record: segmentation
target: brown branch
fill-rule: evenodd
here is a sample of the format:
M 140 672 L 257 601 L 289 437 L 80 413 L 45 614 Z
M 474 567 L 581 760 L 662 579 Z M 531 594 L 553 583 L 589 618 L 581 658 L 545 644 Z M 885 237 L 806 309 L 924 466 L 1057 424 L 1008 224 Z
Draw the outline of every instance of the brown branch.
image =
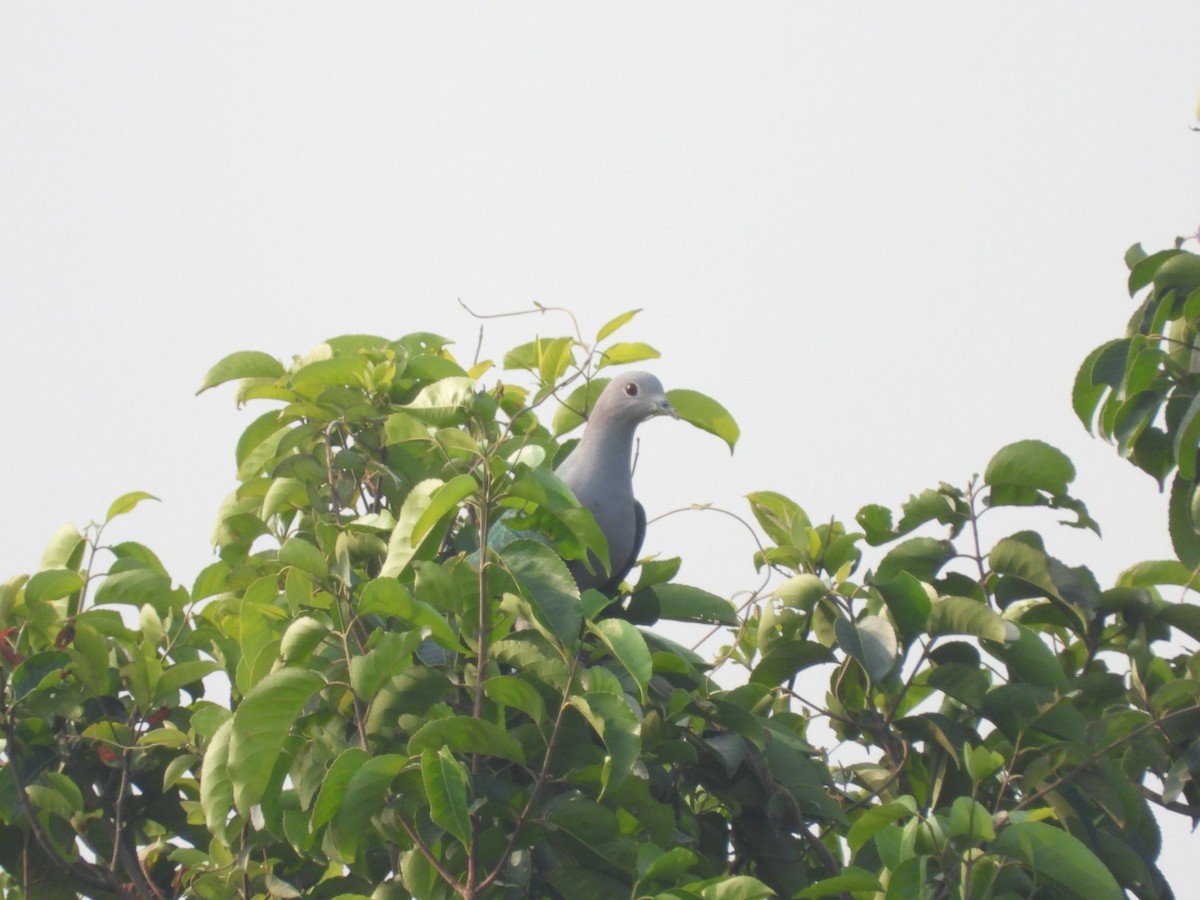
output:
M 396 819 L 417 848 L 444 881 L 458 894 L 464 898 L 468 897 L 468 887 L 458 880 L 444 865 L 429 846 L 420 836 L 417 832 L 414 824 L 410 823 L 402 813 L 396 810 Z

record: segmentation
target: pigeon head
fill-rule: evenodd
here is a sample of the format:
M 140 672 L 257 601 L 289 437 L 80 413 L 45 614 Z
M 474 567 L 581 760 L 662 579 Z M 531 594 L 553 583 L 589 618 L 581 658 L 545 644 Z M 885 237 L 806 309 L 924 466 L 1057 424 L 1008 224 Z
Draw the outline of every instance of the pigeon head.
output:
M 678 414 L 668 400 L 662 385 L 658 378 L 646 372 L 627 372 L 614 377 L 604 389 L 597 400 L 589 418 L 591 420 L 622 421 L 636 424 L 655 416 L 668 415 L 678 420 Z

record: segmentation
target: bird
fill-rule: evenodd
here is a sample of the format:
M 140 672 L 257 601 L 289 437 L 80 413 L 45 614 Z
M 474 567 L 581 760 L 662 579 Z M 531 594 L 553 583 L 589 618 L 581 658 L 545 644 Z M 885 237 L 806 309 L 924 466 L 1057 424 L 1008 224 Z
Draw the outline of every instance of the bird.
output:
M 668 400 L 660 380 L 650 373 L 634 371 L 616 376 L 606 385 L 589 413 L 582 437 L 573 451 L 554 471 L 571 490 L 580 504 L 591 512 L 607 541 L 610 565 L 607 570 L 594 554 L 590 554 L 589 565 L 581 561 L 569 561 L 568 566 L 581 591 L 593 588 L 611 596 L 615 592 L 638 558 L 645 532 L 646 520 L 644 509 L 634 496 L 632 481 L 632 460 L 634 435 L 639 423 L 663 414 L 678 420 L 679 415 Z

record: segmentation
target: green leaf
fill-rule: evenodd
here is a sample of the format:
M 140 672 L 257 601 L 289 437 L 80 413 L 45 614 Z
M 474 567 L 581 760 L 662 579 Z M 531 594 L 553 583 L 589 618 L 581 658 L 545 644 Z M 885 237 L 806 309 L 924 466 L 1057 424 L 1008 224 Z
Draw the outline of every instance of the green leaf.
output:
M 441 534 L 436 531 L 427 534 L 424 541 L 417 542 L 413 540 L 415 527 L 432 502 L 433 494 L 443 483 L 440 479 L 430 478 L 419 482 L 412 487 L 402 504 L 396 525 L 389 539 L 387 556 L 380 573 L 380 577 L 391 578 L 401 576 L 416 558 L 429 558 L 432 554 L 441 540 Z
M 416 631 L 383 633 L 373 648 L 365 654 L 355 655 L 350 662 L 350 681 L 355 694 L 365 702 L 370 702 L 388 680 L 397 675 L 411 664 L 410 658 L 421 642 L 420 632 Z
M 342 805 L 347 787 L 354 775 L 372 756 L 364 750 L 357 747 L 350 747 L 340 753 L 332 762 L 321 780 L 319 792 L 312 808 L 309 824 L 309 830 L 314 833 L 335 816 Z
M 830 589 L 820 577 L 810 573 L 802 573 L 791 577 L 779 585 L 773 593 L 773 597 L 780 600 L 785 606 L 802 611 L 810 612 L 817 602 L 828 593 Z
M 170 591 L 170 578 L 148 569 L 132 569 L 106 576 L 95 594 L 93 603 L 97 605 L 114 604 L 130 605 L 138 608 L 147 604 L 152 605 L 161 616 L 167 614 Z
M 897 660 L 898 648 L 896 636 L 891 624 L 881 616 L 868 615 L 856 622 L 842 617 L 834 622 L 834 630 L 840 648 L 860 663 L 873 682 L 880 682 L 890 673 Z
M 1089 900 L 1122 900 L 1125 895 L 1109 871 L 1095 854 L 1074 836 L 1054 826 L 1038 822 L 1024 822 L 1010 825 L 1001 831 L 989 848 L 991 852 L 1017 860 L 1031 869 L 1038 877 L 1047 879 L 1068 895 Z
M 545 706 L 541 694 L 528 682 L 514 675 L 494 675 L 484 682 L 484 694 L 495 703 L 525 712 L 534 722 L 541 722 L 545 716 Z
M 367 368 L 367 359 L 360 357 L 343 357 L 317 360 L 307 363 L 292 373 L 291 384 L 294 390 L 307 397 L 314 398 L 318 397 L 323 389 L 332 385 L 359 386 Z
M 25 585 L 25 602 L 30 604 L 56 600 L 70 595 L 83 588 L 84 578 L 77 572 L 66 569 L 52 569 L 36 573 Z
M 640 755 L 641 743 L 639 732 L 641 723 L 623 696 L 613 693 L 590 691 L 586 695 L 569 697 L 571 705 L 580 712 L 604 743 L 607 753 L 601 777 L 602 792 L 618 789 L 631 772 Z
M 653 594 L 657 600 L 661 618 L 674 621 L 733 626 L 739 623 L 736 611 L 732 604 L 727 600 L 700 588 L 676 583 L 664 583 L 645 589 Z
M 1161 585 L 1176 585 L 1183 586 L 1192 584 L 1196 577 L 1193 571 L 1176 560 L 1164 560 L 1160 561 L 1146 561 L 1135 564 L 1118 575 L 1116 587 L 1140 588 Z
M 1015 628 L 1017 632 L 1016 639 L 1004 644 L 988 645 L 989 652 L 1004 661 L 1009 671 L 1009 680 L 1039 685 L 1065 693 L 1070 689 L 1069 681 L 1058 658 L 1037 633 L 1023 625 L 1015 625 L 1006 621 L 1005 628 L 1010 636 Z
M 474 399 L 474 381 L 467 376 L 450 376 L 425 386 L 403 409 L 417 419 L 440 428 L 451 427 L 465 422 L 469 415 Z
M 316 546 L 299 537 L 292 537 L 287 539 L 279 551 L 279 560 L 282 564 L 294 566 L 319 578 L 323 578 L 328 575 L 328 566 L 325 556 Z
M 932 608 L 932 600 L 925 584 L 907 572 L 902 571 L 890 581 L 876 585 L 903 641 L 906 646 L 924 632 L 929 614 Z
M 389 616 L 428 632 L 437 642 L 448 649 L 456 651 L 461 650 L 461 645 L 455 633 L 440 613 L 427 602 L 415 600 L 407 589 L 393 578 L 382 576 L 366 584 L 359 601 L 358 614 L 362 616 L 373 614 Z
M 1029 505 L 1034 502 L 1032 492 L 1043 491 L 1053 496 L 1064 495 L 1075 476 L 1075 468 L 1069 458 L 1061 451 L 1040 440 L 1025 440 L 1008 445 L 997 452 L 989 463 L 984 475 L 984 482 L 992 487 L 990 502 L 994 505 Z
M 279 361 L 267 354 L 259 351 L 239 351 L 226 356 L 207 372 L 196 392 L 197 395 L 215 386 L 235 379 L 260 377 L 271 378 L 282 376 L 286 371 Z
M 226 825 L 233 806 L 233 788 L 228 769 L 229 745 L 233 728 L 232 716 L 219 726 L 205 750 L 200 776 L 200 802 L 208 830 L 220 840 L 226 841 Z
M 408 758 L 397 754 L 386 754 L 369 759 L 356 767 L 347 784 L 344 796 L 333 822 L 335 843 L 344 860 L 353 861 L 356 857 L 371 819 L 381 810 L 388 799 L 391 784 L 408 763 Z
M 71 662 L 71 656 L 65 652 L 57 650 L 47 650 L 30 655 L 16 666 L 11 675 L 11 687 L 14 699 L 21 699 L 33 692 L 61 680 L 61 673 Z
M 823 879 L 793 895 L 796 900 L 805 900 L 842 895 L 847 892 L 856 891 L 877 892 L 885 890 L 878 878 L 865 870 L 857 867 L 847 867 L 838 875 Z
M 556 384 L 566 371 L 572 360 L 572 351 L 575 344 L 575 340 L 566 336 L 546 341 L 541 341 L 537 343 L 538 359 L 538 366 L 537 370 L 541 381 L 547 385 Z
M 421 769 L 431 819 L 455 837 L 465 846 L 469 846 L 471 839 L 471 826 L 468 808 L 468 772 L 447 748 L 443 747 L 439 750 L 425 749 L 421 757 Z
M 179 662 L 165 668 L 154 689 L 155 698 L 166 700 L 173 692 L 189 685 L 195 684 L 211 673 L 220 669 L 220 664 L 212 660 L 198 659 Z
M 992 817 L 983 805 L 967 796 L 958 796 L 953 802 L 949 819 L 948 836 L 953 837 L 963 836 L 972 841 L 984 842 L 993 840 L 996 835 Z
M 889 803 L 872 807 L 857 818 L 847 832 L 846 839 L 852 854 L 856 854 L 877 832 L 900 819 L 917 815 L 917 807 L 915 801 L 912 797 L 905 795 Z
M 562 559 L 550 548 L 532 540 L 516 540 L 502 549 L 500 556 L 507 571 L 513 576 L 521 596 L 529 605 L 536 627 L 549 637 L 562 642 L 568 648 L 577 647 L 582 623 L 578 586 Z
M 837 658 L 829 648 L 815 641 L 806 641 L 792 640 L 771 647 L 751 672 L 750 681 L 757 684 L 774 685 L 788 682 L 798 673 L 814 665 L 835 662 Z
M 625 312 L 613 318 L 603 325 L 597 333 L 595 341 L 598 343 L 602 341 L 631 320 L 642 310 L 634 309 Z
M 1180 477 L 1190 482 L 1197 481 L 1197 457 L 1200 444 L 1200 393 L 1192 399 L 1178 426 L 1174 430 L 1173 451 Z
M 413 526 L 412 535 L 412 543 L 417 544 L 444 518 L 456 513 L 461 503 L 477 491 L 479 485 L 474 477 L 468 474 L 460 474 L 431 492 L 429 503 Z
M 631 342 L 633 343 L 616 343 L 601 351 L 601 359 L 596 369 L 598 369 L 613 365 L 622 365 L 645 360 L 658 358 L 662 355 L 655 348 L 643 343 Z
M 1185 566 L 1193 570 L 1200 566 L 1200 535 L 1197 531 L 1193 518 L 1192 511 L 1198 491 L 1195 483 L 1184 478 L 1181 474 L 1177 474 L 1173 481 L 1170 493 L 1168 508 L 1168 520 L 1171 542 L 1180 562 Z
M 1008 640 L 1015 640 L 1019 633 L 1015 625 L 1006 621 L 987 605 L 971 598 L 952 596 L 943 598 L 933 604 L 927 626 L 928 633 L 932 636 L 951 634 L 966 634 L 1002 643 Z
M 906 540 L 897 545 L 886 555 L 877 568 L 875 579 L 876 584 L 884 584 L 892 581 L 906 573 L 920 582 L 932 582 L 943 566 L 957 554 L 953 542 L 924 537 L 917 537 Z
M 315 672 L 296 668 L 286 668 L 272 672 L 247 692 L 234 714 L 229 747 L 228 773 L 233 785 L 235 804 L 244 815 L 262 799 L 270 776 L 288 734 L 301 711 L 315 693 L 325 685 L 325 680 Z
M 1124 374 L 1125 362 L 1130 346 L 1130 340 L 1126 338 L 1107 342 L 1093 350 L 1081 365 L 1076 376 L 1072 393 L 1073 408 L 1084 427 L 1092 434 L 1096 408 L 1107 391 L 1120 385 Z
M 556 411 L 552 421 L 552 431 L 555 437 L 559 437 L 584 423 L 588 414 L 609 381 L 607 378 L 594 378 L 574 390 Z
M 143 491 L 133 491 L 118 497 L 110 506 L 105 519 L 106 524 L 117 516 L 132 510 L 143 500 L 159 500 L 158 497 Z
M 410 755 L 418 755 L 428 748 L 439 749 L 446 747 L 458 754 L 468 754 L 475 753 L 501 757 L 523 765 L 525 761 L 525 754 L 520 744 L 504 730 L 490 721 L 478 719 L 468 716 L 453 716 L 431 721 L 419 728 L 409 741 L 407 751 Z
M 631 623 L 618 619 L 606 619 L 595 623 L 588 623 L 588 630 L 599 638 L 616 660 L 618 660 L 638 686 L 640 699 L 645 702 L 647 689 L 653 668 L 651 654 L 640 632 Z
M 1003 754 L 987 749 L 983 744 L 971 748 L 965 755 L 965 762 L 967 770 L 973 780 L 979 782 L 989 777 L 1003 766 L 1005 760 Z
M 78 569 L 82 558 L 82 552 L 85 545 L 84 538 L 73 524 L 64 524 L 56 530 L 45 550 L 39 567 L 44 570 L 59 569 Z
M 699 392 L 681 389 L 667 391 L 667 398 L 682 420 L 725 441 L 732 453 L 741 431 L 736 422 L 727 410 L 715 400 Z

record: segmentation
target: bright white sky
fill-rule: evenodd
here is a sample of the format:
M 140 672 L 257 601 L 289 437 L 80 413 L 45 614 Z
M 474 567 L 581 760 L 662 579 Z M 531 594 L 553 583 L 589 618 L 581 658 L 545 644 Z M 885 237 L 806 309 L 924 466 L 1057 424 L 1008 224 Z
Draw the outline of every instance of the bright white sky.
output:
M 0 6 L 0 374 L 8 432 L 0 457 L 9 482 L 1 577 L 36 568 L 44 542 L 59 524 L 99 518 L 118 494 L 140 488 L 162 497 L 112 527 L 110 537 L 148 542 L 186 585 L 211 558 L 207 540 L 217 506 L 233 485 L 233 442 L 257 412 L 234 410 L 229 388 L 192 398 L 206 368 L 234 349 L 262 349 L 286 359 L 337 333 L 439 331 L 471 358 L 480 327 L 455 302 L 489 313 L 529 308 L 533 302 L 571 307 L 589 332 L 623 309 L 645 308 L 622 336 L 655 344 L 664 354 L 652 367 L 667 385 L 709 392 L 734 412 L 745 435 L 732 459 L 717 439 L 664 419 L 644 428 L 636 487 L 651 516 L 702 501 L 745 513 L 744 493 L 767 488 L 791 495 L 815 518 L 851 518 L 864 502 L 894 504 L 942 479 L 962 484 L 1005 442 L 1036 436 L 1062 447 L 1079 466 L 1078 492 L 1104 527 L 1106 540 L 1052 532 L 1048 549 L 1109 579 L 1133 561 L 1167 554 L 1164 505 L 1153 483 L 1081 430 L 1068 405 L 1073 373 L 1090 348 L 1120 333 L 1131 311 L 1121 254 L 1136 240 L 1155 250 L 1200 227 L 1200 135 L 1189 131 L 1200 81 L 1200 4 L 753 4 L 565 4 L 19 3 Z M 727 595 L 757 586 L 748 536 L 732 519 L 692 512 L 653 525 L 645 549 L 685 557 L 681 579 Z M 489 321 L 483 351 L 493 358 L 534 334 L 567 333 L 565 318 Z M 1191 875 L 1187 826 L 1175 825 L 1163 867 L 1173 881 Z

